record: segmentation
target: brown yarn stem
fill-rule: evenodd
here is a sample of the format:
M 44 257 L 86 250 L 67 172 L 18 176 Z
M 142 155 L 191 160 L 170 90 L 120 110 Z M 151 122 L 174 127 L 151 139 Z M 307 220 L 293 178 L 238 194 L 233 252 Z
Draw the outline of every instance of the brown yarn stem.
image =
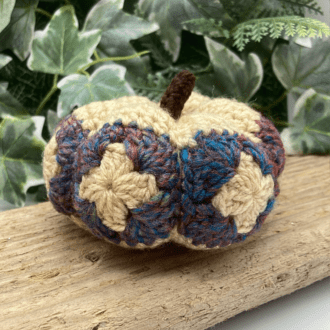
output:
M 195 85 L 196 76 L 187 70 L 183 70 L 175 76 L 168 87 L 163 95 L 160 103 L 160 107 L 167 110 L 171 115 L 174 119 L 178 119 L 181 115 L 185 103 L 190 96 Z

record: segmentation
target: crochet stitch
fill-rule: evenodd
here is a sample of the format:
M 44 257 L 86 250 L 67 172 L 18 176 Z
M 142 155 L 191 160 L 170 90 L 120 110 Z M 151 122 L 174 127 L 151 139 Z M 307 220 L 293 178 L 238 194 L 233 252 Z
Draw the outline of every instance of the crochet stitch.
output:
M 45 149 L 43 157 L 43 172 L 49 199 L 56 210 L 68 216 L 78 225 L 99 238 L 126 248 L 144 249 L 157 247 L 172 241 L 192 249 L 202 250 L 215 249 L 241 242 L 258 231 L 273 208 L 280 190 L 278 180 L 285 166 L 285 153 L 279 133 L 272 122 L 246 104 L 233 99 L 207 97 L 193 91 L 195 76 L 185 69 L 174 78 L 158 104 L 140 96 L 127 96 L 107 101 L 93 102 L 77 109 L 61 120 Z

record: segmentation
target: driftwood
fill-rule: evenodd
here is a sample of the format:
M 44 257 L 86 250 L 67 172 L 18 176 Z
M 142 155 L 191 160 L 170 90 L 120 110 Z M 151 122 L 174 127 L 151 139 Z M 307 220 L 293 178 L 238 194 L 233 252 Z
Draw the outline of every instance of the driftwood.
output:
M 99 240 L 54 210 L 49 202 L 0 213 L 0 329 L 9 330 L 80 329 L 84 330 L 109 329 L 142 330 L 169 329 L 206 329 L 235 315 L 307 286 L 330 275 L 330 156 L 306 156 L 302 157 L 288 157 L 281 183 L 281 192 L 276 205 L 259 232 L 242 243 L 213 251 L 197 251 L 171 244 L 151 251 L 129 250 Z

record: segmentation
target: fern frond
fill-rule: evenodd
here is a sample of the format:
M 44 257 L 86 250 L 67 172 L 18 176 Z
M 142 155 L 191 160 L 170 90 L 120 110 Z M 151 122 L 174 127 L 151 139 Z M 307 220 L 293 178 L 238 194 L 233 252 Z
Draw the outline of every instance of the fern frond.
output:
M 316 0 L 278 0 L 284 4 L 282 5 L 289 5 L 292 10 L 299 9 L 297 10 L 302 9 L 302 10 L 306 9 L 311 13 L 324 15 L 324 14 L 321 8 L 317 2 Z
M 142 79 L 141 77 L 137 77 L 137 85 L 135 85 L 131 84 L 136 93 L 136 95 L 143 96 L 144 96 L 155 102 L 159 102 L 162 96 L 169 84 L 170 84 L 171 80 L 166 79 L 162 74 L 161 72 L 157 72 L 154 74 L 150 74 L 150 72 L 147 76 L 147 80 Z
M 324 23 L 316 19 L 308 18 L 297 16 L 285 16 L 283 17 L 275 17 L 255 19 L 239 24 L 231 31 L 231 33 L 235 41 L 232 45 L 237 46 L 239 51 L 242 51 L 249 40 L 260 41 L 264 35 L 269 35 L 273 38 L 278 38 L 281 34 L 284 27 L 285 29 L 285 33 L 289 36 L 294 36 L 297 32 L 300 37 L 305 37 L 308 33 L 308 37 L 313 37 L 317 36 L 322 38 L 322 32 L 326 36 L 330 36 L 330 28 Z
M 263 0 L 259 1 L 241 0 L 219 0 L 230 17 L 236 20 L 238 24 L 248 20 L 253 19 L 268 17 L 295 16 L 305 17 L 305 11 L 307 10 L 311 13 L 319 14 L 324 15 L 321 9 L 316 0 Z
M 305 17 L 305 11 L 307 10 L 311 13 L 319 14 L 324 15 L 321 8 L 315 0 L 265 0 L 251 12 L 250 19 L 255 18 L 269 17 L 292 16 L 296 16 Z
M 286 22 L 288 23 L 285 26 L 285 33 L 289 36 L 293 36 L 295 35 L 296 31 L 294 23 L 290 22 Z
M 282 31 L 285 24 L 284 22 L 280 22 L 275 20 L 273 20 L 269 27 L 271 35 L 274 37 L 272 38 L 277 38 L 281 35 L 281 31 Z

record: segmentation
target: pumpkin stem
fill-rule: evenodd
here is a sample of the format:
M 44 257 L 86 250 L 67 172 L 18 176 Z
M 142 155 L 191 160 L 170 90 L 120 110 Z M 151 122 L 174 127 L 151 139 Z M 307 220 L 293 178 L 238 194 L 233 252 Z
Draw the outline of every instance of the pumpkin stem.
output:
M 160 103 L 160 107 L 167 110 L 171 115 L 174 119 L 178 119 L 181 115 L 185 103 L 191 94 L 195 84 L 196 77 L 192 73 L 187 70 L 183 70 L 175 76 L 168 87 L 163 95 Z

